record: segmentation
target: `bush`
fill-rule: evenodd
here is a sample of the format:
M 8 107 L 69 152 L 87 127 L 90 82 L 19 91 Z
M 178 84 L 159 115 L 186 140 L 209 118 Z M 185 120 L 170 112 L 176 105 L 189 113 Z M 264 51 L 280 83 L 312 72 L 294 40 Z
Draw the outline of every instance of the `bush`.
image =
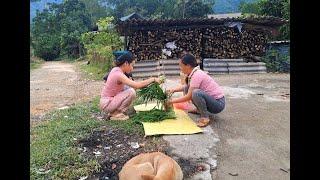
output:
M 59 38 L 53 35 L 47 34 L 46 36 L 44 33 L 44 35 L 37 37 L 37 43 L 35 43 L 33 44 L 34 48 L 34 54 L 35 56 L 43 58 L 45 60 L 53 60 L 59 57 L 60 51 L 60 43 Z
M 107 17 L 105 18 L 101 18 L 98 22 L 97 24 L 99 28 L 99 32 L 91 32 L 83 33 L 81 36 L 81 41 L 84 45 L 84 47 L 86 51 L 86 55 L 90 62 L 90 65 L 99 67 L 101 69 L 105 72 L 109 70 L 112 66 L 112 63 L 114 58 L 113 54 L 113 50 L 117 49 L 121 49 L 122 46 L 123 48 L 123 43 L 121 40 L 119 35 L 113 30 L 111 22 L 113 21 L 113 17 Z
M 262 56 L 262 61 L 266 63 L 267 71 L 270 72 L 282 72 L 289 73 L 290 71 L 290 56 L 281 54 L 278 51 L 274 50 L 270 50 L 263 58 Z

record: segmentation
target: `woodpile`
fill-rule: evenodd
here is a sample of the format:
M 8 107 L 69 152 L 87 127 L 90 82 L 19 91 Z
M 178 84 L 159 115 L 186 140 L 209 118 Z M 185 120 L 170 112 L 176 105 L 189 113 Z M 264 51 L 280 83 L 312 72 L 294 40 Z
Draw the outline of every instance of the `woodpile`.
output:
M 237 29 L 233 28 L 223 27 L 218 27 L 216 28 L 206 28 L 203 34 L 203 39 L 202 37 L 203 45 L 203 49 L 202 53 L 204 57 L 217 58 L 232 58 L 230 59 L 236 58 L 247 57 L 252 55 L 261 56 L 266 51 L 266 47 L 268 39 L 268 34 L 262 31 L 248 30 L 242 30 L 240 34 Z
M 249 29 L 242 29 L 241 33 L 237 29 L 223 26 L 217 27 L 195 28 L 178 29 L 160 30 L 144 30 L 136 31 L 129 37 L 129 49 L 136 57 L 138 61 L 143 60 L 156 60 L 170 58 L 178 58 L 184 50 L 189 52 L 195 55 L 198 60 L 200 57 L 213 58 L 233 58 L 248 57 L 253 55 L 260 56 L 265 52 L 268 35 L 266 32 Z M 165 44 L 174 41 L 177 48 L 171 50 L 171 56 L 163 56 L 162 51 L 165 47 Z
M 263 55 L 266 49 L 268 37 L 274 37 L 278 32 L 280 27 L 289 21 L 280 18 L 269 16 L 244 16 L 236 18 L 224 18 L 220 19 L 210 18 L 195 18 L 173 19 L 142 19 L 118 20 L 116 23 L 116 28 L 120 35 L 129 37 L 128 49 L 131 50 L 138 60 L 154 60 L 170 58 L 170 59 L 179 57 L 182 51 L 188 51 L 194 54 L 198 58 L 245 58 Z M 177 48 L 171 51 L 171 57 L 167 51 L 164 52 L 169 56 L 164 57 L 162 51 L 165 47 L 165 44 L 174 41 Z M 241 33 L 233 24 L 233 23 L 242 24 Z

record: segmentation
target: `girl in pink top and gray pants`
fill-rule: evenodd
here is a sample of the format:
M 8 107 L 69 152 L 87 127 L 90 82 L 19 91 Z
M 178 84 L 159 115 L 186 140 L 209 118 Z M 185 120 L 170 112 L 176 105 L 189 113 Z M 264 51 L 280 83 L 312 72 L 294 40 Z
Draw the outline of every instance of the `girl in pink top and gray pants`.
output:
M 214 114 L 220 113 L 225 107 L 225 101 L 224 94 L 221 87 L 215 82 L 213 78 L 198 68 L 196 60 L 194 56 L 190 54 L 185 54 L 179 61 L 179 65 L 182 72 L 188 75 L 187 80 L 187 85 L 167 90 L 171 93 L 182 91 L 184 92 L 184 96 L 176 99 L 169 100 L 168 104 L 175 103 L 186 102 L 191 100 L 197 109 L 192 111 L 200 112 L 200 118 L 198 121 L 198 126 L 203 127 L 209 124 L 210 118 Z
M 103 88 L 101 92 L 100 105 L 100 109 L 106 113 L 107 113 L 111 120 L 125 120 L 129 119 L 129 116 L 125 114 L 128 108 L 133 101 L 136 97 L 135 89 L 143 88 L 153 82 L 160 82 L 159 78 L 150 78 L 144 81 L 136 82 L 128 78 L 124 73 L 129 73 L 133 70 L 134 60 L 133 54 L 129 52 L 122 55 L 117 58 L 115 62 L 116 66 L 110 72 L 107 77 Z

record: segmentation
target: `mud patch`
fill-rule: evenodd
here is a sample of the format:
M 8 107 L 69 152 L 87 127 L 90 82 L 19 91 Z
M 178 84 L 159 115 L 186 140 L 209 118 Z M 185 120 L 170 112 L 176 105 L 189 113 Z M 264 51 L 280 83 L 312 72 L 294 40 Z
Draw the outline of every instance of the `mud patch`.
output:
M 226 96 L 228 96 L 228 98 L 235 98 L 240 99 L 238 98 L 245 99 L 246 99 L 250 97 L 251 95 L 256 94 L 256 93 L 248 89 L 237 87 L 237 88 L 225 86 L 222 86 L 222 88 Z
M 181 167 L 183 174 L 183 179 L 191 177 L 198 173 L 199 172 L 208 170 L 203 166 L 203 165 L 197 162 L 186 159 L 180 158 L 176 159 L 176 161 L 179 165 Z
M 282 96 L 264 96 L 264 99 L 268 102 L 278 102 L 289 101 L 290 99 L 290 97 Z
M 50 109 L 52 109 L 53 105 L 52 103 L 41 103 L 43 104 L 39 104 L 34 106 L 30 108 L 30 114 L 35 116 L 39 116 L 44 114 L 44 112 Z

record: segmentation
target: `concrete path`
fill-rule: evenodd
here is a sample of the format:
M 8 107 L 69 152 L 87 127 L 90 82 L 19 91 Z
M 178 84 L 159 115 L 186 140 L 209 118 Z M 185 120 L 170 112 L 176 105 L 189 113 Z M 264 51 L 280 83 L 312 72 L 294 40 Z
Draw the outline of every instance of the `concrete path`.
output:
M 225 110 L 221 113 L 215 116 L 215 121 L 211 123 L 208 127 L 204 128 L 204 133 L 191 135 L 166 135 L 162 137 L 168 141 L 173 150 L 172 152 L 178 156 L 198 162 L 202 162 L 205 166 L 207 170 L 197 174 L 189 179 L 196 180 L 202 180 L 217 179 L 221 180 L 230 179 L 290 179 L 290 74 L 249 74 L 247 75 L 220 75 L 214 77 L 219 84 L 223 87 L 227 100 L 227 105 Z M 180 82 L 176 78 L 167 80 L 165 87 L 173 87 Z M 194 121 L 198 116 L 189 114 Z M 174 96 L 181 96 L 181 93 Z

